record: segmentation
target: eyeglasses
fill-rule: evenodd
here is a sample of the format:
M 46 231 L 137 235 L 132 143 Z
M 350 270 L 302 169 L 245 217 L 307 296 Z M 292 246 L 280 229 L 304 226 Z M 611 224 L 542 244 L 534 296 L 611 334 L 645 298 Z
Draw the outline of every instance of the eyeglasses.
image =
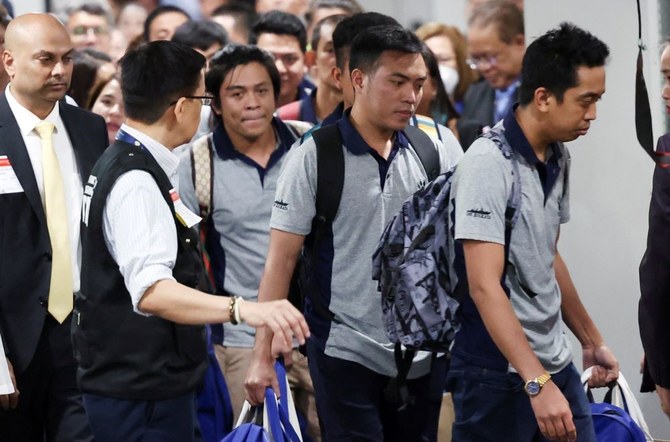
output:
M 203 96 L 184 96 L 180 98 L 191 99 L 197 99 L 201 101 L 202 105 L 207 106 L 211 105 L 213 98 L 213 96 L 207 95 Z M 171 102 L 170 106 L 175 105 L 178 101 L 178 100 Z
M 481 65 L 485 64 L 489 66 L 494 66 L 497 64 L 499 55 L 495 54 L 496 55 L 486 55 L 475 57 L 469 57 L 466 61 L 472 69 L 477 69 Z
M 80 36 L 88 34 L 91 32 L 95 35 L 105 35 L 109 33 L 108 28 L 103 26 L 77 26 L 72 29 L 72 34 L 76 36 Z

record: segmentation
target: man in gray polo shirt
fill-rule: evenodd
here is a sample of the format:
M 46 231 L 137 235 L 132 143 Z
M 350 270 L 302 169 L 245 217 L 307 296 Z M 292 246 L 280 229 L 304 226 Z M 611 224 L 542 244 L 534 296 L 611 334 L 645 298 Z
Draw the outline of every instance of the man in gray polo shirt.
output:
M 280 169 L 291 146 L 299 135 L 296 129 L 273 117 L 280 85 L 280 77 L 271 55 L 255 46 L 234 45 L 226 48 L 212 59 L 205 81 L 207 90 L 213 97 L 212 109 L 218 120 L 213 132 L 196 141 L 191 149 L 210 148 L 212 163 L 211 206 L 203 228 L 206 233 L 205 247 L 209 255 L 216 293 L 239 296 L 246 300 L 255 301 L 268 247 L 270 215 Z M 235 421 L 245 400 L 244 377 L 252 357 L 255 329 L 244 324 L 235 325 L 223 324 L 223 341 L 217 327 L 213 328 L 214 350 L 228 385 Z M 298 407 L 308 420 L 308 433 L 314 437 L 319 434 L 313 390 L 305 358 L 296 349 L 287 361 L 288 376 Z M 180 194 L 186 205 L 197 213 L 200 209 L 193 184 L 193 169 L 197 178 L 203 178 L 196 159 L 194 168 L 190 149 L 182 155 L 180 166 Z
M 553 440 L 596 441 L 589 408 L 563 327 L 563 321 L 583 345 L 583 366 L 595 366 L 592 386 L 601 386 L 618 378 L 618 363 L 582 304 L 557 247 L 560 224 L 569 220 L 568 185 L 569 153 L 562 143 L 586 134 L 596 115 L 596 103 L 605 91 L 605 62 L 609 52 L 606 45 L 590 34 L 569 24 L 563 24 L 531 43 L 525 54 L 520 89 L 520 101 L 490 133 L 474 142 L 460 162 L 454 177 L 455 237 L 462 245 L 470 293 L 461 304 L 462 327 L 456 337 L 447 385 L 453 394 L 456 418 L 452 435 L 454 441 L 535 441 L 541 436 Z M 506 228 L 506 212 L 515 181 L 514 172 L 519 174 L 521 201 L 517 220 L 512 229 Z M 494 140 L 510 147 L 512 158 L 506 158 Z
M 313 275 L 319 287 L 320 299 L 333 315 L 326 318 L 308 307 L 307 314 L 313 338 L 308 342 L 307 350 L 324 440 L 365 440 L 406 441 L 435 439 L 446 362 L 438 357 L 431 373 L 431 354 L 419 353 L 414 361 L 408 383 L 415 400 L 402 412 L 384 398 L 384 388 L 396 373 L 393 348 L 383 331 L 380 293 L 371 277 L 371 258 L 383 229 L 400 208 L 404 200 L 426 183 L 427 175 L 403 131 L 420 100 L 427 71 L 421 52 L 421 44 L 415 35 L 399 26 L 381 26 L 365 30 L 354 39 L 351 50 L 350 74 L 355 94 L 354 106 L 336 123 L 343 141 L 344 182 L 339 210 L 330 230 L 319 244 L 319 264 Z M 272 231 L 266 266 L 259 292 L 260 301 L 285 297 L 293 270 L 305 237 L 312 233 L 317 176 L 315 141 L 311 138 L 289 154 L 279 180 L 271 222 Z M 275 382 L 271 369 L 270 336 L 263 332 L 257 334 L 254 360 L 247 378 L 247 391 L 253 401 L 261 402 L 264 387 Z M 454 165 L 441 142 L 434 140 L 443 172 Z

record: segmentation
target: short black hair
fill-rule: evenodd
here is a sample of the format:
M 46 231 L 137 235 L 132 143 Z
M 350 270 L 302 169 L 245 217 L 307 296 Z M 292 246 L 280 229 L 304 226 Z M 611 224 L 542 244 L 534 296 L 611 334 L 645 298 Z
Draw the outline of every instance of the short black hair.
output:
M 217 43 L 223 47 L 228 43 L 228 36 L 226 30 L 219 24 L 210 20 L 190 20 L 179 26 L 173 35 L 171 41 L 182 43 L 194 49 L 206 50 Z
M 73 52 L 73 67 L 70 84 L 67 94 L 81 107 L 85 108 L 89 108 L 91 90 L 96 87 L 98 82 L 106 80 L 100 77 L 99 69 L 106 63 L 112 63 L 111 57 L 105 53 L 91 48 L 84 48 Z
M 236 32 L 244 35 L 247 40 L 249 39 L 252 24 L 256 21 L 257 15 L 254 8 L 250 4 L 233 1 L 228 4 L 223 5 L 218 7 L 212 12 L 211 17 L 220 16 L 231 16 L 234 20 L 234 28 Z
M 190 15 L 184 10 L 176 6 L 170 5 L 162 5 L 157 7 L 152 11 L 148 15 L 144 23 L 143 36 L 144 41 L 147 42 L 149 41 L 149 35 L 151 26 L 154 20 L 161 15 L 172 12 L 183 14 L 189 21 L 191 19 Z
M 326 17 L 318 22 L 315 26 L 313 30 L 311 39 L 310 44 L 312 51 L 316 51 L 318 47 L 321 37 L 321 30 L 323 26 L 328 25 L 336 26 L 348 16 L 341 14 L 337 14 Z
M 111 18 L 107 11 L 100 5 L 96 3 L 85 3 L 78 6 L 67 9 L 66 13 L 68 17 L 68 22 L 70 17 L 76 13 L 83 12 L 92 15 L 104 17 L 108 24 L 111 23 Z
M 536 88 L 544 87 L 556 97 L 558 101 L 562 102 L 565 91 L 577 85 L 577 68 L 582 67 L 590 68 L 604 66 L 609 55 L 609 49 L 606 44 L 590 33 L 570 23 L 564 22 L 557 28 L 549 31 L 530 44 L 525 53 L 522 64 L 521 81 L 519 92 L 519 100 L 521 105 L 526 105 L 532 102 Z
M 0 4 L 0 27 L 6 29 L 6 28 L 12 19 L 12 18 L 8 11 L 5 7 L 4 5 Z
M 121 86 L 126 115 L 130 118 L 148 124 L 158 121 L 173 102 L 184 96 L 193 95 L 198 87 L 202 70 L 205 66 L 206 60 L 201 54 L 184 44 L 169 41 L 156 41 L 143 44 L 125 54 L 119 62 L 121 73 Z
M 368 74 L 373 73 L 383 52 L 388 51 L 397 51 L 409 54 L 416 53 L 424 56 L 422 42 L 414 33 L 409 30 L 398 25 L 390 25 L 386 26 L 375 26 L 364 31 L 355 37 L 351 45 L 351 49 L 349 65 L 349 74 L 356 68 Z
M 250 37 L 250 44 L 257 44 L 259 38 L 261 34 L 266 33 L 281 35 L 287 35 L 295 37 L 298 41 L 302 52 L 306 51 L 307 38 L 306 35 L 306 29 L 303 23 L 295 15 L 277 10 L 273 10 L 260 15 L 252 27 L 252 31 Z
M 346 63 L 349 59 L 349 51 L 353 41 L 356 36 L 365 30 L 375 26 L 390 25 L 401 26 L 394 18 L 389 16 L 375 12 L 367 12 L 348 17 L 341 21 L 336 27 L 333 33 L 333 42 L 336 58 L 336 64 L 339 69 L 344 71 Z
M 308 10 L 305 15 L 305 18 L 308 24 L 312 24 L 312 22 L 315 12 L 320 9 L 341 9 L 347 12 L 345 15 L 349 16 L 363 12 L 364 10 L 357 0 L 312 0 Z
M 273 92 L 276 102 L 280 93 L 281 81 L 274 59 L 270 53 L 261 49 L 254 45 L 247 45 L 229 44 L 212 58 L 210 62 L 209 69 L 205 77 L 205 84 L 207 92 L 213 96 L 213 101 L 216 106 L 220 108 L 220 90 L 226 76 L 238 66 L 243 66 L 255 62 L 261 64 L 268 72 L 273 88 Z

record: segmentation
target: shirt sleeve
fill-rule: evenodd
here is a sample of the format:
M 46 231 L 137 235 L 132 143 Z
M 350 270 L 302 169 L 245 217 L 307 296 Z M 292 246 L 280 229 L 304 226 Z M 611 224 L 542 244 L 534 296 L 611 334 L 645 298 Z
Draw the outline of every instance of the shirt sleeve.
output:
M 440 155 L 441 171 L 443 173 L 451 169 L 457 165 L 464 153 L 461 145 L 450 129 L 442 125 L 438 125 L 438 129 L 440 132 L 442 148 L 437 148 Z
M 315 204 L 316 198 L 316 154 L 314 141 L 310 139 L 299 146 L 294 146 L 289 152 L 283 165 L 277 184 L 270 225 L 271 228 L 301 235 L 307 235 L 311 232 L 312 221 L 316 212 Z
M 455 239 L 460 240 L 477 240 L 505 245 L 505 215 L 512 177 L 511 170 L 506 166 L 508 162 L 495 146 L 477 146 L 478 143 L 491 143 L 480 138 L 470 149 L 476 149 L 462 158 L 456 170 L 453 183 L 455 220 Z
M 138 305 L 146 290 L 160 280 L 174 280 L 172 273 L 177 254 L 177 234 L 173 215 L 163 197 L 156 182 L 150 174 L 144 171 L 135 170 L 126 173 L 119 177 L 108 195 L 103 215 L 103 233 L 109 251 L 118 265 L 131 299 L 135 312 L 148 316 L 138 310 Z

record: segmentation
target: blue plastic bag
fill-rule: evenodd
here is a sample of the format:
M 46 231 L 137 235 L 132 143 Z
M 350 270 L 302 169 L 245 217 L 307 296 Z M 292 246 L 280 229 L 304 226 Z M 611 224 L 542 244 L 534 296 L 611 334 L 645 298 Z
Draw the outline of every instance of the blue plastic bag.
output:
M 246 414 L 243 418 L 245 422 L 234 429 L 221 442 L 269 442 L 270 438 L 265 428 L 269 428 L 274 442 L 300 442 L 301 440 L 296 431 L 291 424 L 289 414 L 288 394 L 285 369 L 281 363 L 277 361 L 275 368 L 280 387 L 281 400 L 278 400 L 272 388 L 268 387 L 265 392 L 265 401 L 262 407 L 260 406 L 248 408 Z M 267 419 L 264 426 L 263 419 Z M 266 412 L 263 413 L 263 406 Z
M 209 364 L 204 376 L 202 385 L 198 393 L 197 402 L 197 412 L 201 433 L 202 442 L 218 442 L 231 431 L 233 424 L 233 416 L 232 407 L 229 394 L 225 380 L 215 355 L 211 340 L 211 331 L 209 326 L 207 327 L 208 347 L 208 362 Z

